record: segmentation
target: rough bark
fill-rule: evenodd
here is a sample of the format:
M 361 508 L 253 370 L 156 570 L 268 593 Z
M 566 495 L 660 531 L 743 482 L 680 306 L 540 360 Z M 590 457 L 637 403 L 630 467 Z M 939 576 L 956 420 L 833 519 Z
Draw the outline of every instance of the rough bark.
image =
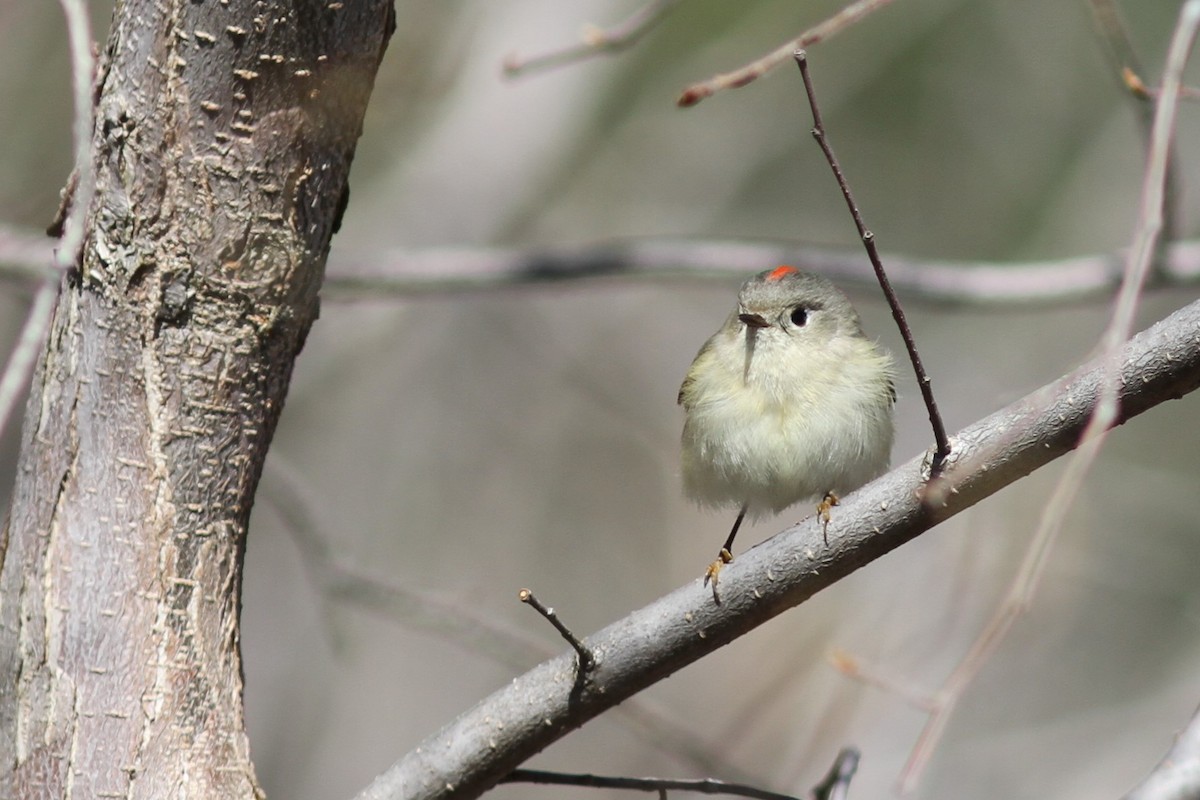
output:
M 97 83 L 93 145 L 96 192 L 77 269 L 66 275 L 25 418 L 19 469 L 8 520 L 0 538 L 0 797 L 234 798 L 259 796 L 244 728 L 238 619 L 245 532 L 258 478 L 285 396 L 292 365 L 315 318 L 328 245 L 344 202 L 347 175 L 376 70 L 393 25 L 389 0 L 346 2 L 231 2 L 227 0 L 131 0 L 118 4 Z

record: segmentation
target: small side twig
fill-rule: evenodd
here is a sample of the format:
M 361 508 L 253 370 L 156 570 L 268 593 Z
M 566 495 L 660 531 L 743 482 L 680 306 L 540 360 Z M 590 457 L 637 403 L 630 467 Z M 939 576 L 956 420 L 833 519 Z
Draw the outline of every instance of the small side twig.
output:
M 721 90 L 742 87 L 761 77 L 785 61 L 798 50 L 822 42 L 846 27 L 857 22 L 875 10 L 889 4 L 893 0 L 856 0 L 832 16 L 764 56 L 730 73 L 719 74 L 710 79 L 690 85 L 681 94 L 677 101 L 679 107 L 690 107 Z
M 1125 87 L 1129 89 L 1132 95 L 1140 101 L 1146 100 L 1148 95 L 1139 91 L 1140 78 L 1135 82 L 1128 79 L 1143 74 L 1143 70 L 1132 44 L 1127 25 L 1115 0 L 1089 0 L 1088 4 L 1096 31 L 1102 43 L 1115 72 Z M 1148 115 L 1144 123 L 1148 133 L 1150 120 Z
M 524 588 L 519 591 L 518 596 L 521 602 L 528 604 L 550 622 L 560 634 L 577 653 L 579 661 L 579 671 L 581 675 L 590 671 L 595 662 L 594 655 L 559 619 L 554 609 L 541 603 L 529 589 Z
M 1145 141 L 1149 143 L 1153 134 L 1153 124 L 1157 92 L 1146 85 L 1141 77 L 1144 71 L 1135 51 L 1128 27 L 1115 0 L 1089 0 L 1088 4 L 1096 31 L 1103 43 L 1115 75 L 1134 103 L 1138 127 Z M 1155 270 L 1164 270 L 1166 244 L 1174 239 L 1178 221 L 1177 205 L 1179 181 L 1178 172 L 1178 159 L 1169 152 L 1163 194 L 1163 231 L 1154 251 L 1153 264 Z M 1187 96 L 1187 87 L 1181 87 L 1181 96 Z
M 850 783 L 857 770 L 860 759 L 860 752 L 854 748 L 842 748 L 825 778 L 813 788 L 809 796 L 815 800 L 845 800 L 848 796 Z
M 829 660 L 834 669 L 846 676 L 900 697 L 915 708 L 928 713 L 934 709 L 935 699 L 922 689 L 910 683 L 905 683 L 886 673 L 876 666 L 865 662 L 860 658 L 840 649 L 835 649 L 829 656 Z
M 505 77 L 513 78 L 532 72 L 544 70 L 577 62 L 594 56 L 619 52 L 632 46 L 654 27 L 681 0 L 652 0 L 614 27 L 605 29 L 590 25 L 584 28 L 582 42 L 523 59 L 513 53 L 504 60 L 503 70 Z
M 794 58 L 800 70 L 813 117 L 812 134 L 825 155 L 842 192 L 905 344 L 917 378 L 918 385 L 927 408 L 936 443 L 936 448 L 931 465 L 931 476 L 939 474 L 943 462 L 950 452 L 949 440 L 932 391 L 931 380 L 924 368 L 916 347 L 914 337 L 881 262 L 872 232 L 868 230 L 826 135 L 808 68 L 805 51 L 801 50 L 794 53 Z

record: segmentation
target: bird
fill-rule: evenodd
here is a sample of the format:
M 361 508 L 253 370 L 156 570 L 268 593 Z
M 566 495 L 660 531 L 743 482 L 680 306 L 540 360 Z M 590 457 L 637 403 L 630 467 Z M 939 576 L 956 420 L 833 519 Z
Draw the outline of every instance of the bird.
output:
M 743 519 L 777 513 L 799 502 L 821 500 L 816 509 L 828 526 L 831 508 L 842 497 L 887 471 L 894 437 L 895 374 L 891 356 L 864 333 L 860 317 L 847 296 L 823 276 L 788 265 L 758 272 L 741 286 L 736 307 L 720 329 L 703 344 L 685 376 L 676 400 L 685 412 L 681 441 L 682 484 L 686 495 L 704 507 L 739 509 L 725 544 L 703 577 L 716 588 L 720 567 L 732 560 L 733 543 Z

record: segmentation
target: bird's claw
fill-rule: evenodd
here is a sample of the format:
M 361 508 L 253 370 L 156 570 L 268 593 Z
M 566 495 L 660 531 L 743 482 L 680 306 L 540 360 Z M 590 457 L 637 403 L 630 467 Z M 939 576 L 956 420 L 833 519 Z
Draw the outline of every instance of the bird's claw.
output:
M 831 518 L 831 509 L 835 506 L 839 505 L 839 498 L 834 492 L 830 491 L 825 494 L 821 502 L 817 505 L 817 513 L 823 524 L 823 538 L 826 545 L 828 544 L 827 531 Z
M 707 586 L 710 580 L 715 590 L 717 585 L 720 571 L 724 565 L 732 561 L 732 555 L 728 549 L 722 548 L 717 559 L 712 562 L 708 567 L 704 575 L 703 585 Z

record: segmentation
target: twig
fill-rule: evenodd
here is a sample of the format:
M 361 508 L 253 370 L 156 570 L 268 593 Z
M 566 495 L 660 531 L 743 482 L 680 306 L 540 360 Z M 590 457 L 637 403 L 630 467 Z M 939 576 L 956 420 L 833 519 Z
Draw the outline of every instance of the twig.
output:
M 1125 796 L 1122 800 L 1183 800 L 1200 796 L 1200 710 L 1197 710 L 1184 730 L 1180 732 L 1169 752 L 1155 768 L 1141 783 Z
M 829 656 L 830 664 L 839 672 L 848 677 L 876 687 L 902 698 L 912 706 L 922 711 L 931 712 L 935 700 L 926 692 L 909 683 L 903 683 L 874 666 L 864 662 L 859 658 L 840 649 L 835 649 Z
M 845 800 L 848 795 L 850 783 L 857 770 L 860 759 L 860 752 L 854 748 L 844 748 L 839 753 L 827 776 L 812 790 L 811 797 L 815 800 Z
M 514 53 L 504 60 L 503 71 L 506 77 L 513 78 L 532 72 L 570 64 L 599 55 L 619 52 L 632 46 L 654 27 L 681 0 L 651 0 L 627 18 L 613 27 L 605 29 L 590 25 L 586 27 L 579 43 L 523 59 Z
M 686 780 L 654 778 L 636 778 L 565 773 L 526 769 L 515 769 L 499 783 L 525 783 L 603 788 L 665 793 L 672 790 L 678 790 L 711 795 L 727 795 L 754 798 L 758 800 L 798 800 L 793 796 L 769 791 L 748 785 L 711 779 Z M 845 800 L 851 780 L 856 772 L 861 755 L 855 748 L 844 748 L 839 753 L 828 773 L 807 795 L 813 800 Z
M 1134 50 L 1127 26 L 1119 8 L 1113 0 L 1087 0 L 1094 25 L 1116 74 L 1121 81 L 1139 101 L 1145 100 L 1145 95 L 1139 96 L 1135 85 L 1130 83 L 1126 76 L 1131 75 L 1135 76 L 1143 74 L 1143 70 Z M 1146 131 L 1149 132 L 1150 118 L 1149 114 L 1146 119 Z M 1145 108 L 1144 104 L 1139 102 L 1139 108 Z
M 581 675 L 590 671 L 595 661 L 593 653 L 561 622 L 553 608 L 544 606 L 528 588 L 522 588 L 518 595 L 521 602 L 528 604 L 550 622 L 563 638 L 577 652 L 579 661 L 578 668 Z
M 1200 0 L 1188 0 L 1181 11 L 1167 56 L 1162 95 L 1156 111 L 1133 244 L 1129 252 L 1125 278 L 1110 321 L 1101 339 L 1102 372 L 1096 402 L 1078 442 L 1078 450 L 1045 506 L 1036 533 L 1020 569 L 1004 601 L 935 697 L 935 706 L 900 777 L 899 790 L 903 795 L 911 792 L 934 751 L 957 702 L 1020 615 L 1030 607 L 1050 552 L 1067 514 L 1108 433 L 1120 418 L 1121 350 L 1132 329 L 1137 302 L 1150 267 L 1155 242 L 1162 226 L 1163 190 L 1171 141 L 1174 131 L 1180 79 L 1200 21 Z
M 846 6 L 839 12 L 764 56 L 730 73 L 719 74 L 708 80 L 689 85 L 681 94 L 676 103 L 681 107 L 690 107 L 721 90 L 745 86 L 775 68 L 792 56 L 796 51 L 821 42 L 860 20 L 877 9 L 889 4 L 893 0 L 857 0 Z
M 823 152 L 839 185 L 864 245 L 880 285 L 888 302 L 908 352 L 928 414 L 935 438 L 936 447 L 930 469 L 931 476 L 936 476 L 940 472 L 942 464 L 950 452 L 950 443 L 932 391 L 931 380 L 924 368 L 917 350 L 912 332 L 906 321 L 903 310 L 886 274 L 878 253 L 874 236 L 867 228 L 831 146 L 827 139 L 807 64 L 806 55 L 802 49 L 793 55 L 799 67 L 814 120 L 812 134 Z
M 730 783 L 712 779 L 685 780 L 656 778 L 639 778 L 563 773 L 517 768 L 499 782 L 504 783 L 524 783 L 629 790 L 649 792 L 662 792 L 677 790 L 710 795 L 728 795 L 752 798 L 759 800 L 798 800 L 792 796 L 768 791 L 744 784 Z

